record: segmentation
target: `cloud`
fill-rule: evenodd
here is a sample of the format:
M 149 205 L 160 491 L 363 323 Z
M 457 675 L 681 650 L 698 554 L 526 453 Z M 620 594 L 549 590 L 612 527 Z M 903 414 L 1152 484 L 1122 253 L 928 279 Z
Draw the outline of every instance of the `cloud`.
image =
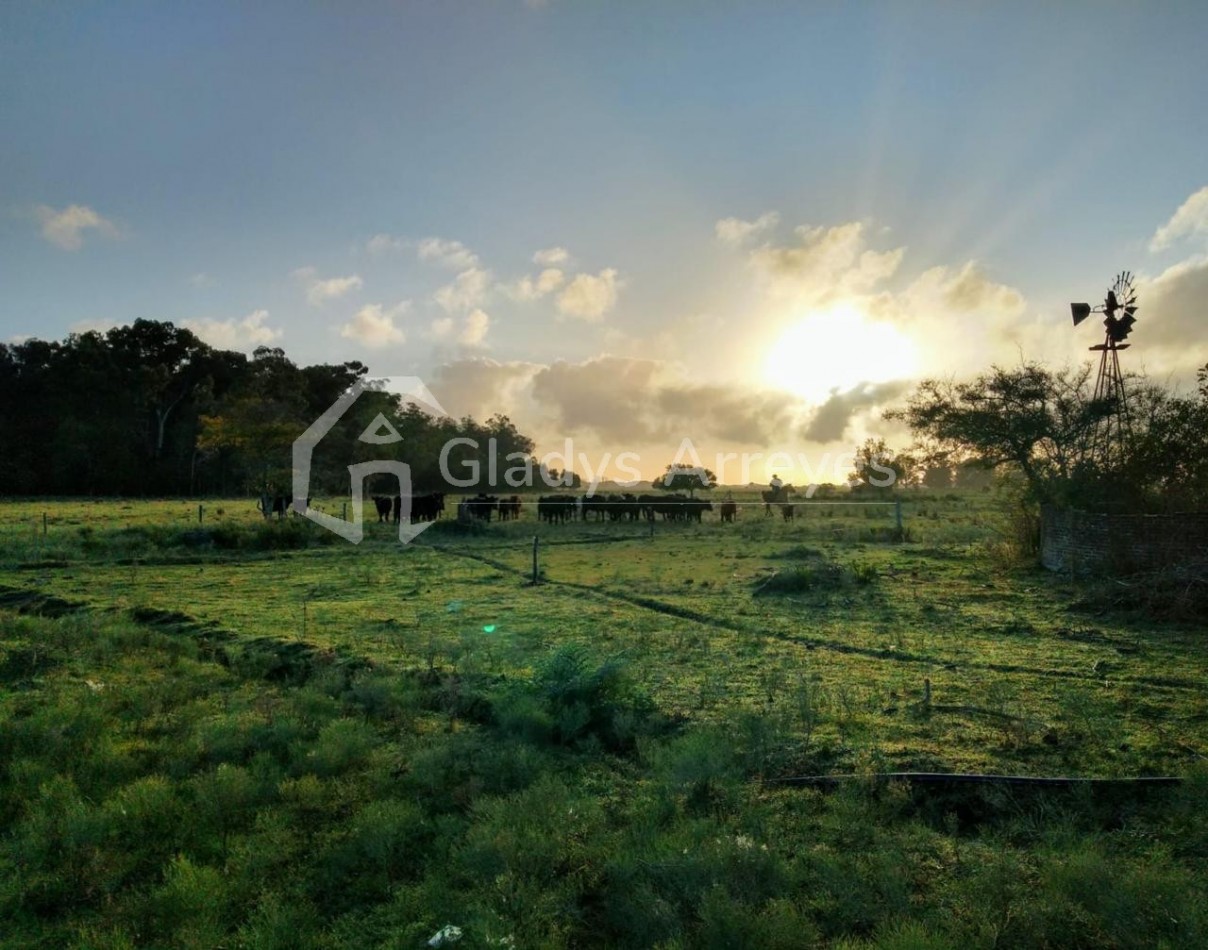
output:
M 199 272 L 190 276 L 188 280 L 189 284 L 195 288 L 201 289 L 213 286 L 215 283 L 214 279 L 207 273 L 203 272 Z
M 428 237 L 420 241 L 417 246 L 417 254 L 420 260 L 449 268 L 462 270 L 477 267 L 479 261 L 477 255 L 459 241 L 432 237 Z
M 405 342 L 405 333 L 395 325 L 394 318 L 406 311 L 409 305 L 406 301 L 388 311 L 380 304 L 370 304 L 363 307 L 355 314 L 351 321 L 340 328 L 340 336 L 353 340 L 369 348 L 376 349 Z
M 81 248 L 83 244 L 83 231 L 94 230 L 103 236 L 116 237 L 119 233 L 115 225 L 88 206 L 74 204 L 58 211 L 46 205 L 40 205 L 35 208 L 35 214 L 41 226 L 42 237 L 49 242 L 65 250 L 73 251 Z
M 429 329 L 429 336 L 438 340 L 447 338 L 452 335 L 456 321 L 451 317 L 435 318 L 431 323 Z
M 307 298 L 312 305 L 320 306 L 329 301 L 338 299 L 353 291 L 358 290 L 363 286 L 362 278 L 355 274 L 345 277 L 322 279 L 318 278 L 314 267 L 303 267 L 294 271 L 292 275 L 304 285 Z
M 481 309 L 475 309 L 467 316 L 462 330 L 458 338 L 459 342 L 466 346 L 481 346 L 484 342 L 490 326 L 490 316 Z
M 862 383 L 846 391 L 833 391 L 825 402 L 816 409 L 802 433 L 806 440 L 824 443 L 837 441 L 844 438 L 854 417 L 895 399 L 911 387 L 912 383 L 906 379 L 879 384 Z
M 103 334 L 116 327 L 127 325 L 110 319 L 85 319 L 71 323 L 68 328 L 68 333 L 82 334 L 94 332 Z
M 429 326 L 427 336 L 438 341 L 455 341 L 464 347 L 476 347 L 483 346 L 491 325 L 491 318 L 484 310 L 475 308 L 459 322 L 451 316 L 434 319 Z
M 402 238 L 396 237 L 386 233 L 379 233 L 370 238 L 366 243 L 366 251 L 372 255 L 378 256 L 403 250 L 407 247 L 409 242 Z
M 528 301 L 538 299 L 551 293 L 563 284 L 565 277 L 563 271 L 557 268 L 546 268 L 539 273 L 535 279 L 528 275 L 510 284 L 500 285 L 500 289 L 511 298 L 518 301 Z
M 590 322 L 598 321 L 615 306 L 619 290 L 618 272 L 612 268 L 606 268 L 597 275 L 581 274 L 574 277 L 557 298 L 557 307 L 560 313 Z
M 797 402 L 781 393 L 754 390 L 726 383 L 701 384 L 683 377 L 676 368 L 662 360 L 604 356 L 577 363 L 558 361 L 537 371 L 532 378 L 532 397 L 549 414 L 563 436 L 583 436 L 585 429 L 616 448 L 662 443 L 677 443 L 682 439 L 715 440 L 729 444 L 761 446 L 788 435 L 801 408 Z
M 217 349 L 245 351 L 263 345 L 268 345 L 282 336 L 283 330 L 265 325 L 270 313 L 265 309 L 257 309 L 241 319 L 231 318 L 226 320 L 204 319 L 183 321 L 182 326 L 191 331 L 204 341 Z
M 569 260 L 569 252 L 563 247 L 557 246 L 536 251 L 532 258 L 533 263 L 543 267 L 550 267 L 565 263 Z
M 1196 234 L 1208 233 L 1208 185 L 1188 197 L 1169 220 L 1156 231 L 1149 245 L 1150 251 L 1156 253 L 1166 248 L 1179 239 Z
M 453 282 L 440 288 L 434 293 L 433 298 L 446 312 L 463 311 L 479 306 L 485 299 L 491 278 L 489 271 L 476 267 L 470 267 L 458 274 Z
M 769 211 L 753 221 L 747 221 L 732 217 L 718 220 L 715 225 L 715 234 L 717 239 L 723 243 L 733 246 L 740 246 L 763 232 L 773 229 L 779 223 L 780 217 L 776 211 Z
M 975 261 L 968 261 L 957 271 L 941 266 L 925 270 L 907 289 L 906 296 L 914 298 L 925 306 L 933 307 L 938 303 L 943 309 L 956 313 L 990 313 L 1008 317 L 1018 317 L 1026 308 L 1026 302 L 1021 292 L 1015 288 L 994 282 L 987 278 Z
M 1208 299 L 1208 255 L 1201 255 L 1178 263 L 1168 268 L 1155 278 L 1139 280 L 1137 286 L 1140 307 L 1137 316 L 1138 322 L 1129 341 L 1165 349 L 1166 361 L 1181 369 L 1206 363 L 1206 359 L 1201 342 L 1203 337 L 1205 304 Z
M 530 401 L 532 377 L 544 367 L 539 364 L 518 361 L 504 362 L 479 357 L 455 360 L 438 367 L 431 381 L 431 389 L 446 409 L 455 416 L 468 415 L 484 418 L 498 412 L 523 414 L 532 417 L 536 412 Z
M 763 276 L 774 293 L 806 298 L 810 302 L 819 305 L 841 297 L 869 291 L 895 274 L 904 256 L 905 247 L 882 251 L 866 249 L 866 226 L 861 222 L 850 222 L 827 228 L 802 226 L 795 229 L 796 242 L 788 245 L 765 244 L 751 250 L 747 260 Z

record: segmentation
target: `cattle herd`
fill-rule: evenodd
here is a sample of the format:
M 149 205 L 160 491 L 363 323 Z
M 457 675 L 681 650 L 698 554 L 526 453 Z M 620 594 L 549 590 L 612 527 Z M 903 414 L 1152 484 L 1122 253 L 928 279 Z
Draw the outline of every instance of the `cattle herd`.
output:
M 562 524 L 571 521 L 630 522 L 662 520 L 700 523 L 704 512 L 714 510 L 712 502 L 679 494 L 661 495 L 622 493 L 572 495 L 564 494 L 541 496 L 535 501 L 538 520 L 551 524 Z M 524 503 L 519 495 L 502 497 L 480 493 L 457 502 L 457 520 L 490 522 L 497 514 L 500 521 L 518 520 Z M 445 492 L 432 492 L 410 496 L 410 521 L 414 523 L 436 521 L 445 511 Z M 398 524 L 402 517 L 403 496 L 374 495 L 373 499 L 379 522 Z M 265 494 L 257 505 L 267 519 L 273 516 L 284 517 L 290 505 L 287 496 Z M 738 505 L 728 498 L 719 505 L 720 521 L 730 524 L 736 520 Z M 781 502 L 777 505 L 785 521 L 794 519 L 793 504 Z M 770 515 L 773 509 L 765 496 L 765 512 Z
M 653 521 L 660 517 L 666 521 L 701 522 L 703 513 L 714 509 L 712 502 L 679 494 L 661 495 L 612 494 L 594 495 L 549 495 L 536 498 L 537 520 L 552 524 L 561 524 L 570 521 L 626 522 Z M 456 510 L 458 521 L 491 521 L 497 515 L 500 522 L 519 519 L 524 502 L 518 494 L 504 497 L 481 493 L 459 500 Z M 442 492 L 411 496 L 410 515 L 412 522 L 437 520 L 445 509 L 445 497 Z M 401 517 L 402 497 L 396 496 L 373 496 L 379 522 L 397 524 Z M 737 507 L 732 501 L 721 504 L 722 521 L 733 521 Z
M 436 521 L 445 510 L 445 493 L 434 492 L 409 496 L 410 523 Z M 397 524 L 401 521 L 403 496 L 395 495 L 393 496 L 372 496 L 380 523 L 387 522 Z

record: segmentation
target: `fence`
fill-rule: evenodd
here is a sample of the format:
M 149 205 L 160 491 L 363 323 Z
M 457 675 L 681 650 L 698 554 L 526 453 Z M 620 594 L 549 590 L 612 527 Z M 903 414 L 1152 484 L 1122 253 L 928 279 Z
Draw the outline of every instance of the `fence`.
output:
M 1047 569 L 1077 574 L 1100 573 L 1119 574 L 1158 568 L 1208 555 L 1208 511 L 1174 514 L 1106 514 L 1044 506 L 1041 513 L 1041 561 Z

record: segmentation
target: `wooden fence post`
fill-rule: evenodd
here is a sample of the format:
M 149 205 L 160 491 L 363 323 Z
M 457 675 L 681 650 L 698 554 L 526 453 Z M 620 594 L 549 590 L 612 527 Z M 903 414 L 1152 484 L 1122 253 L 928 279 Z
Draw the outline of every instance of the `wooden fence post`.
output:
M 539 537 L 535 535 L 533 539 L 532 558 L 532 584 L 536 586 L 539 582 L 539 561 L 538 557 L 539 541 Z

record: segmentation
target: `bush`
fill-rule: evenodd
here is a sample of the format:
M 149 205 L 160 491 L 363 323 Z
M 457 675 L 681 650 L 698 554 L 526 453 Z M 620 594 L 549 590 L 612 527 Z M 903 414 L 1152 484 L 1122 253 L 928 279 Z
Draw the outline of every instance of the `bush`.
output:
M 635 737 L 635 732 L 654 705 L 634 689 L 625 676 L 622 664 L 613 658 L 597 665 L 582 646 L 570 644 L 552 653 L 536 671 L 533 684 L 551 724 L 553 740 L 566 746 L 593 738 L 608 749 L 619 750 L 630 747 Z

